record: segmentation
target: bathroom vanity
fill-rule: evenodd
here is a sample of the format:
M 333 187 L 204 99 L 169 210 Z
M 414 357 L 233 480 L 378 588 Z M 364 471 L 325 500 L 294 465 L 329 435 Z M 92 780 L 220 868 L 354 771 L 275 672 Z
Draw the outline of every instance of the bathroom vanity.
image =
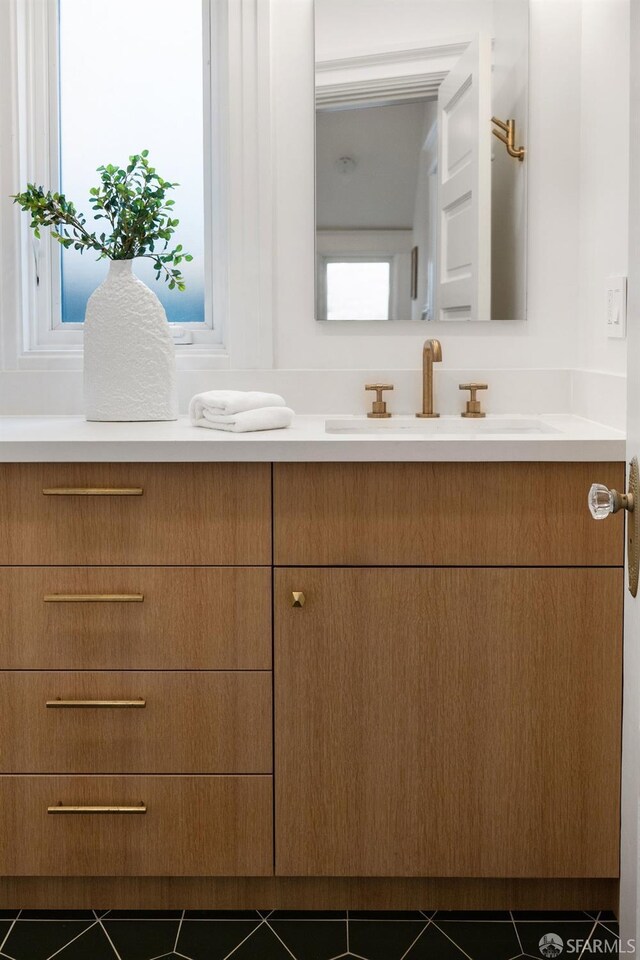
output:
M 353 438 L 324 433 L 308 424 L 267 437 L 222 437 L 179 424 L 90 425 L 78 420 L 53 422 L 8 420 L 3 424 L 0 473 L 0 903 L 8 907 L 196 907 L 381 908 L 616 907 L 618 874 L 623 564 L 623 524 L 592 522 L 585 495 L 594 479 L 624 490 L 623 440 L 613 431 L 576 421 L 552 455 L 545 436 L 502 438 L 502 458 L 471 463 L 485 445 L 462 439 Z

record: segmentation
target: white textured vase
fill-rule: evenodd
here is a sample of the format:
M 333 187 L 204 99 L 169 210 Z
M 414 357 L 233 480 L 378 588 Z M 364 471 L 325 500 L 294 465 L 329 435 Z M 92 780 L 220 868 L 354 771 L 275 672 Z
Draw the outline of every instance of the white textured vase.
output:
M 175 349 L 164 309 L 155 293 L 132 273 L 133 260 L 111 261 L 108 276 L 89 298 L 84 325 L 84 394 L 86 419 L 94 421 L 145 421 L 176 420 L 178 415 L 176 379 Z

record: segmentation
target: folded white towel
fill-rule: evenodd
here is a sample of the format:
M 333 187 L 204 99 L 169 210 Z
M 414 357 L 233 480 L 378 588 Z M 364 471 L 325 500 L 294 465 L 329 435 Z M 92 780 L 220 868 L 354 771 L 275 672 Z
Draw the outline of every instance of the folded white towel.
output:
M 201 418 L 211 416 L 216 417 L 220 415 L 229 416 L 246 411 L 269 407 L 285 407 L 285 400 L 279 395 L 254 391 L 218 390 L 212 390 L 195 395 L 191 400 L 189 407 L 189 413 L 192 423 L 196 424 Z
M 194 425 L 212 429 L 228 431 L 237 433 L 285 428 L 291 425 L 294 415 L 293 410 L 284 406 L 273 406 L 244 411 L 231 415 L 221 415 L 215 416 L 205 410 L 205 415 L 196 420 L 191 419 Z

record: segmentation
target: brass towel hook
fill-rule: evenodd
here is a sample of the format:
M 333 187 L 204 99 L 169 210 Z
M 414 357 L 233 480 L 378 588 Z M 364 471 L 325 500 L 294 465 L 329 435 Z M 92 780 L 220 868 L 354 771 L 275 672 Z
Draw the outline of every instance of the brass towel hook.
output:
M 491 131 L 495 137 L 506 145 L 508 155 L 523 162 L 525 155 L 525 151 L 524 147 L 515 147 L 516 132 L 515 127 L 516 121 L 513 119 L 504 122 L 493 116 L 490 121 L 500 129 Z

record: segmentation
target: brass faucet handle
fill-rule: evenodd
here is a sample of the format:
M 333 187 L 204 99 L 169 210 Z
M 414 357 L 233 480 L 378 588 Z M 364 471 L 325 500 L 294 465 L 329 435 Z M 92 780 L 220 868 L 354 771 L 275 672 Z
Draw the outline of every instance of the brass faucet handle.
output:
M 372 418 L 391 418 L 391 413 L 387 412 L 387 403 L 382 399 L 383 395 L 383 391 L 394 390 L 393 384 L 383 384 L 377 383 L 375 384 L 365 384 L 366 391 L 372 390 L 376 392 L 376 398 L 372 403 L 372 411 L 367 413 L 367 417 Z
M 479 383 L 472 382 L 468 383 L 459 384 L 459 390 L 470 390 L 470 398 L 466 403 L 466 410 L 460 414 L 464 418 L 483 418 L 487 415 L 482 410 L 481 405 L 481 401 L 477 399 L 477 390 L 488 390 L 488 384 L 484 383 Z

